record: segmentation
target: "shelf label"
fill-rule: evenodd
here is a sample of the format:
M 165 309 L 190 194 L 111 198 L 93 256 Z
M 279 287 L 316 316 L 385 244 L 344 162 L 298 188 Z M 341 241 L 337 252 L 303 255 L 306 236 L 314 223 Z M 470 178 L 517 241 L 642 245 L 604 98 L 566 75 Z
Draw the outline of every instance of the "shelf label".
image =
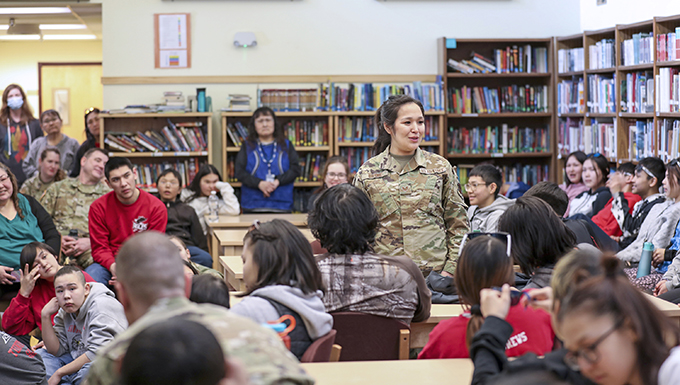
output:
M 447 38 L 446 41 L 446 48 L 449 49 L 456 49 L 457 47 L 457 43 L 456 39 L 452 38 Z
M 478 113 L 464 113 L 460 115 L 463 117 L 477 117 L 479 116 Z
M 188 152 L 175 152 L 174 156 L 188 156 L 191 154 Z
M 623 117 L 623 113 L 621 112 L 619 112 L 619 117 Z
M 493 158 L 501 158 L 505 155 L 502 153 L 492 153 L 491 156 Z
M 161 152 L 153 152 L 152 155 L 154 157 L 162 157 L 163 155 L 163 153 Z

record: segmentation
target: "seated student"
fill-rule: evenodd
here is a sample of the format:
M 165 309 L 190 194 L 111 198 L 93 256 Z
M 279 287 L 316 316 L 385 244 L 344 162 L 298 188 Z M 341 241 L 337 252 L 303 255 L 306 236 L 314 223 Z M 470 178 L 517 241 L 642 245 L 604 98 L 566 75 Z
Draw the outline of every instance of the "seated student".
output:
M 84 378 L 99 349 L 113 339 L 115 335 L 125 330 L 128 325 L 123 307 L 116 299 L 114 293 L 99 283 L 86 283 L 82 270 L 73 266 L 64 266 L 55 274 L 54 281 L 56 296 L 47 303 L 41 313 L 43 327 L 42 333 L 45 349 L 39 351 L 45 363 L 47 376 L 50 384 L 58 384 L 62 382 L 78 385 Z M 50 321 L 54 313 L 58 313 L 54 319 L 54 327 Z
M 55 182 L 62 180 L 66 178 L 66 174 L 64 170 L 60 169 L 60 153 L 58 148 L 54 147 L 46 147 L 42 152 L 38 160 L 38 173 L 25 181 L 20 190 L 22 194 L 31 196 L 38 200 L 40 200 L 44 192 Z
M 192 302 L 199 303 L 209 303 L 222 306 L 228 309 L 230 308 L 230 299 L 229 288 L 224 280 L 209 274 L 205 274 L 203 275 L 196 275 L 192 278 L 191 293 L 189 298 Z
M 612 191 L 613 197 L 612 208 L 612 212 L 623 233 L 619 241 L 620 248 L 624 249 L 635 240 L 642 224 L 652 208 L 656 205 L 666 200 L 665 195 L 658 192 L 664 177 L 666 169 L 664 163 L 658 158 L 648 157 L 641 160 L 636 167 L 633 179 L 632 192 L 638 195 L 643 199 L 634 206 L 633 214 L 629 213 L 629 208 L 631 205 L 625 198 L 624 194 L 618 191 Z
M 499 191 L 502 184 L 502 174 L 495 166 L 487 164 L 483 164 L 474 167 L 468 174 L 468 182 L 465 186 L 467 192 L 470 200 L 470 206 L 467 212 L 471 231 L 492 232 L 497 231 L 498 224 L 498 220 L 505 210 L 513 204 L 514 200 L 509 199 L 502 195 L 499 195 Z
M 314 208 L 315 203 L 320 194 L 326 190 L 339 184 L 348 183 L 350 175 L 350 169 L 346 158 L 342 156 L 332 156 L 326 161 L 323 172 L 322 177 L 323 184 L 313 192 L 308 201 L 307 206 L 307 210 L 310 211 Z
M 617 191 L 622 193 L 629 206 L 629 213 L 632 214 L 634 209 L 634 205 L 642 199 L 639 195 L 632 192 L 632 188 L 635 171 L 635 165 L 630 162 L 619 165 L 616 171 L 610 175 L 606 185 L 615 196 Z M 591 218 L 593 223 L 596 225 L 608 235 L 618 242 L 618 239 L 623 233 L 612 211 L 612 206 L 614 198 L 612 198 L 607 203 L 603 209 Z
M 223 274 L 211 268 L 195 263 L 190 260 L 190 253 L 188 249 L 184 243 L 181 239 L 175 236 L 170 236 L 169 239 L 172 243 L 176 245 L 180 253 L 180 255 L 188 264 L 192 269 L 196 270 L 196 275 L 203 274 L 213 275 L 220 279 L 224 279 Z
M 590 218 L 602 210 L 608 201 L 612 198 L 611 193 L 606 186 L 606 182 L 610 171 L 608 160 L 599 153 L 595 153 L 588 156 L 584 162 L 582 176 L 584 184 L 588 187 L 588 190 L 584 191 L 571 201 L 567 217 L 573 216 L 577 214 L 583 214 Z
M 157 179 L 158 194 L 154 194 L 166 205 L 168 220 L 166 227 L 166 234 L 180 238 L 186 246 L 190 253 L 192 261 L 200 264 L 206 267 L 212 267 L 213 263 L 212 257 L 208 252 L 207 238 L 203 230 L 198 216 L 194 208 L 180 201 L 179 197 L 181 189 L 181 175 L 175 169 L 169 168 L 161 172 Z
M 398 319 L 407 324 L 426 320 L 430 316 L 431 295 L 422 274 L 416 264 L 407 256 L 386 256 L 375 254 L 372 248 L 379 220 L 378 214 L 371 200 L 360 189 L 348 184 L 342 184 L 326 190 L 319 196 L 313 209 L 308 216 L 308 224 L 313 234 L 329 252 L 316 257 L 326 291 L 323 300 L 327 312 L 351 311 Z
M 84 269 L 88 267 L 93 263 L 89 233 L 88 220 L 89 209 L 93 202 L 111 190 L 103 180 L 105 167 L 108 160 L 107 152 L 98 148 L 91 148 L 80 159 L 79 175 L 74 178 L 69 178 L 55 183 L 49 187 L 41 199 L 41 203 L 54 221 L 55 225 L 62 236 L 61 252 L 63 256 L 68 258 Z M 72 230 L 76 231 L 79 236 L 75 237 L 70 236 Z
M 479 308 L 480 302 L 479 294 L 482 289 L 514 284 L 514 275 L 512 261 L 507 254 L 507 245 L 500 240 L 489 236 L 479 236 L 465 243 L 462 249 L 455 275 L 456 286 L 462 303 L 467 308 L 466 312 L 457 317 L 439 322 L 430 333 L 428 342 L 419 355 L 418 359 L 451 358 L 469 358 L 468 348 L 475 334 L 484 321 Z M 509 342 L 506 346 L 506 355 L 512 357 L 531 352 L 542 355 L 552 350 L 555 337 L 551 325 L 549 312 L 519 306 L 512 306 L 507 318 L 514 330 Z
M 180 198 L 182 202 L 186 203 L 195 210 L 203 230 L 203 234 L 207 234 L 207 224 L 205 218 L 209 213 L 208 197 L 210 196 L 212 191 L 216 191 L 216 194 L 220 200 L 218 207 L 219 214 L 234 215 L 240 215 L 240 209 L 239 203 L 230 184 L 222 181 L 221 176 L 218 171 L 213 165 L 207 164 L 202 164 L 196 175 L 189 186 L 181 191 Z
M 12 336 L 4 332 L 0 331 L 0 384 L 33 385 L 43 385 L 47 384 L 47 380 L 45 376 L 45 367 L 40 357 L 29 347 L 22 343 Z
M 57 272 L 61 267 L 53 250 L 50 246 L 40 242 L 31 242 L 22 249 L 20 259 L 22 268 L 21 287 L 16 297 L 12 299 L 9 306 L 5 311 L 2 317 L 2 328 L 7 332 L 15 336 L 27 345 L 30 338 L 28 334 L 36 328 L 42 330 L 41 315 L 42 308 L 53 298 L 55 298 L 54 279 Z M 88 274 L 84 273 L 86 282 L 95 282 Z
M 207 327 L 196 322 L 179 317 L 175 317 L 143 330 L 133 338 L 121 363 L 121 385 L 244 385 L 248 383 L 242 368 L 227 358 L 214 334 Z
M 105 165 L 106 183 L 113 190 L 94 201 L 90 207 L 88 222 L 92 251 L 93 263 L 85 270 L 98 282 L 106 284 L 115 276 L 116 255 L 123 242 L 133 234 L 150 230 L 165 232 L 167 221 L 167 210 L 161 201 L 152 195 L 136 187 L 137 181 L 137 174 L 129 160 L 122 157 L 111 157 Z
M 46 135 L 37 138 L 32 142 L 27 156 L 22 165 L 22 168 L 27 178 L 37 175 L 38 169 L 38 159 L 46 147 L 51 146 L 58 148 L 60 152 L 60 167 L 64 170 L 69 170 L 72 168 L 76 153 L 80 145 L 77 140 L 73 139 L 62 133 L 62 121 L 58 112 L 53 109 L 42 112 L 40 119 L 41 127 Z
M 583 164 L 588 156 L 583 151 L 576 151 L 569 154 L 566 158 L 564 170 L 564 183 L 558 186 L 568 195 L 568 206 L 566 212 L 569 212 L 569 207 L 573 199 L 581 193 L 589 189 L 583 182 L 582 178 Z
M 555 214 L 552 208 L 540 198 L 533 196 L 524 196 L 517 199 L 515 204 L 510 207 L 500 218 L 498 227 L 499 231 L 510 233 L 512 240 L 512 247 L 511 252 L 513 260 L 519 265 L 522 272 L 531 277 L 525 288 L 541 288 L 549 285 L 550 279 L 555 265 L 560 258 L 576 246 L 576 239 L 574 234 Z
M 637 267 L 643 248 L 644 242 L 651 242 L 655 248 L 667 245 L 673 235 L 676 225 L 680 219 L 680 186 L 677 184 L 680 176 L 680 164 L 671 161 L 666 169 L 666 176 L 663 180 L 665 190 L 666 200 L 656 204 L 650 209 L 640 227 L 639 232 L 633 242 L 628 246 L 616 254 L 619 259 L 625 262 L 634 268 L 624 270 L 629 277 L 635 278 L 637 274 Z
M 314 340 L 328 333 L 332 329 L 333 319 L 325 310 L 322 300 L 323 290 L 323 282 L 309 243 L 295 226 L 285 220 L 276 219 L 256 226 L 245 235 L 242 255 L 243 263 L 243 277 L 246 288 L 246 297 L 240 302 L 232 307 L 231 312 L 251 319 L 260 324 L 278 320 L 283 315 L 292 315 L 296 321 L 296 327 L 289 335 L 291 339 L 291 351 L 299 360 Z

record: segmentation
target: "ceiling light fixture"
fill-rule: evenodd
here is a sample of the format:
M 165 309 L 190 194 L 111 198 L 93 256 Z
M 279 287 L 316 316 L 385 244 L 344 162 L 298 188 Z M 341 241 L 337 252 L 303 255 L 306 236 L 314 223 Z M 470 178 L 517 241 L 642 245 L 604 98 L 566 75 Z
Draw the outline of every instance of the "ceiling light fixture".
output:
M 9 7 L 5 8 L 0 8 L 0 14 L 6 15 L 17 14 L 24 14 L 22 15 L 31 14 L 60 14 L 71 13 L 71 10 L 67 7 Z
M 94 40 L 97 38 L 95 35 L 87 34 L 43 34 L 43 40 Z
M 40 40 L 40 35 L 0 35 L 0 40 Z
M 86 29 L 86 26 L 82 24 L 40 24 L 39 26 L 41 30 L 73 30 Z

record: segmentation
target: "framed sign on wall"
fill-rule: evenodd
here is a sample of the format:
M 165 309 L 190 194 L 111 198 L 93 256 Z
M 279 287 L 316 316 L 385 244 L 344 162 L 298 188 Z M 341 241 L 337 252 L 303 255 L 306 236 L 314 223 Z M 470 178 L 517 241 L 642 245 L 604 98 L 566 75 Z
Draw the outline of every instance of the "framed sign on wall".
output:
M 171 69 L 174 68 L 191 68 L 191 62 L 190 13 L 177 13 L 175 14 L 154 14 L 155 50 L 155 68 Z

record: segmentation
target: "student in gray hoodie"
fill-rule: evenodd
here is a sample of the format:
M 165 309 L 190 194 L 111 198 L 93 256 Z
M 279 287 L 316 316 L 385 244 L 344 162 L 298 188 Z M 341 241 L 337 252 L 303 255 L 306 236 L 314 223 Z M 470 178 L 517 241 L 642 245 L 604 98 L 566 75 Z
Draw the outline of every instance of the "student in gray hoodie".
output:
M 110 290 L 100 283 L 86 283 L 82 270 L 73 266 L 65 266 L 58 271 L 54 278 L 56 296 L 46 304 L 41 313 L 43 324 L 43 337 L 45 348 L 39 350 L 45 364 L 49 385 L 56 385 L 62 383 L 79 385 L 87 373 L 91 362 L 95 357 L 98 349 L 110 341 L 128 326 L 123 307 Z M 51 315 L 58 312 L 52 327 Z
M 256 223 L 251 231 L 245 236 L 242 256 L 243 262 L 243 276 L 248 295 L 240 302 L 232 307 L 231 311 L 262 324 L 275 322 L 284 315 L 290 315 L 295 318 L 296 326 L 290 333 L 290 350 L 299 359 L 314 340 L 330 332 L 333 325 L 332 316 L 326 313 L 322 298 L 324 288 L 321 274 L 314 258 L 310 244 L 295 226 L 284 220 L 277 219 L 262 224 Z
M 515 201 L 499 194 L 503 182 L 501 173 L 495 166 L 487 164 L 483 164 L 475 167 L 468 173 L 468 182 L 465 186 L 470 202 L 470 206 L 467 213 L 471 226 L 471 231 L 492 232 L 497 232 L 499 219 L 506 209 L 513 205 Z

